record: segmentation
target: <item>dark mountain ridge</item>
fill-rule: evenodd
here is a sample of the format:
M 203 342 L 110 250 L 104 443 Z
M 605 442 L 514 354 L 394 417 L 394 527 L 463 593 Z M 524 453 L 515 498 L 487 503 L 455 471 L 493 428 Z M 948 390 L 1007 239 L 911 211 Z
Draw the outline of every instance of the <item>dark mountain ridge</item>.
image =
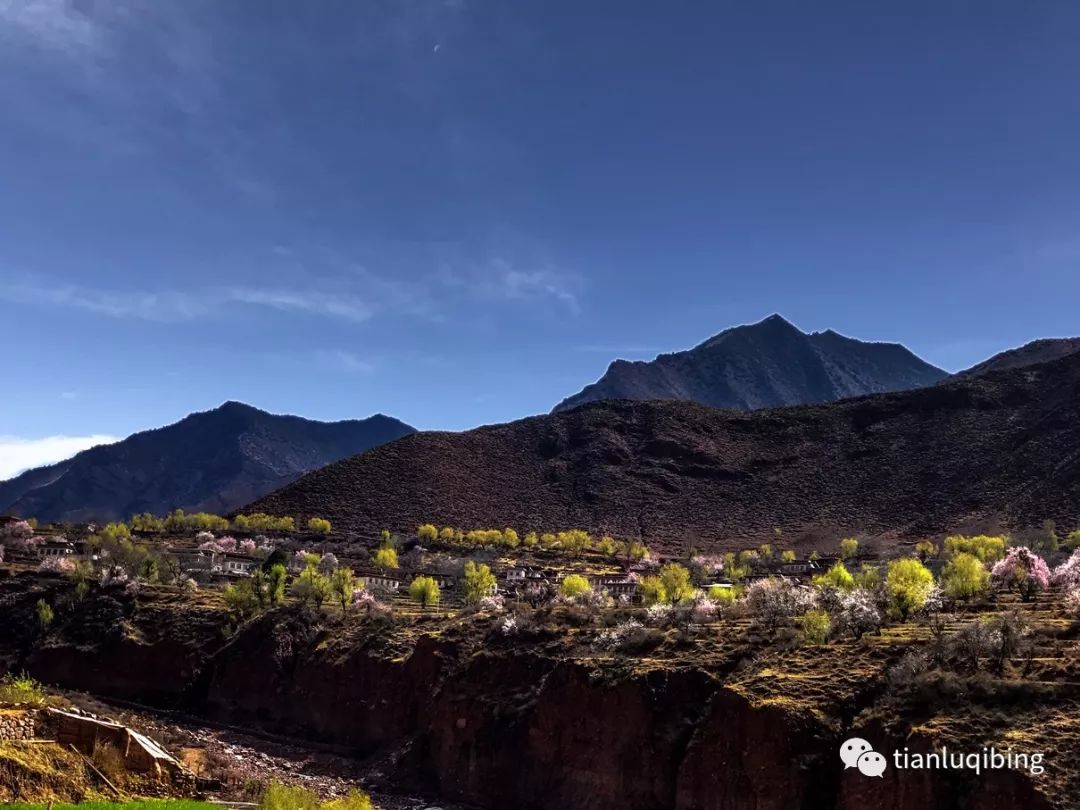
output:
M 51 520 L 113 520 L 145 511 L 161 514 L 176 507 L 225 512 L 288 483 L 310 470 L 414 432 L 410 426 L 381 414 L 366 419 L 325 423 L 292 416 L 270 414 L 243 403 L 227 402 L 213 410 L 195 413 L 173 424 L 135 434 L 115 444 L 96 446 L 60 463 L 28 471 L 0 485 L 0 510 Z
M 966 377 L 983 375 L 989 372 L 1021 368 L 1053 361 L 1080 351 L 1080 338 L 1050 338 L 1036 340 L 1019 347 L 999 353 L 985 361 L 958 373 L 953 377 Z
M 513 526 L 521 530 L 550 530 L 573 527 L 643 538 L 659 546 L 718 546 L 770 540 L 778 527 L 789 541 L 853 533 L 910 537 L 971 528 L 1032 527 L 1049 518 L 1072 528 L 1080 518 L 1080 353 L 1053 362 L 962 379 L 908 392 L 874 395 L 831 404 L 739 412 L 674 401 L 608 401 L 458 434 L 421 433 L 320 469 L 255 502 L 250 508 L 294 516 L 323 515 L 341 529 L 373 535 L 382 527 L 407 532 L 423 521 L 470 528 Z
M 588 402 L 611 399 L 691 401 L 714 407 L 747 410 L 788 405 L 824 403 L 867 394 L 912 389 L 931 385 L 947 377 L 947 373 L 925 362 L 899 344 L 863 342 L 831 331 L 806 334 L 777 314 L 757 323 L 728 329 L 687 351 L 660 355 L 652 361 L 615 360 L 599 380 L 555 406 L 556 413 Z

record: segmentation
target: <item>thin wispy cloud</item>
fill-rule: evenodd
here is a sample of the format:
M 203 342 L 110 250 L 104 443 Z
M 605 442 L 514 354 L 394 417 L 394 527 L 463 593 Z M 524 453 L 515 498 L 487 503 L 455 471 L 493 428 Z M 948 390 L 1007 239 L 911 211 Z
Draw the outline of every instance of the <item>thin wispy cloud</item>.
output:
M 16 476 L 23 471 L 65 460 L 82 451 L 94 446 L 116 442 L 118 437 L 102 434 L 85 436 L 70 436 L 58 435 L 33 439 L 0 435 L 0 481 Z
M 474 266 L 463 272 L 446 263 L 431 277 L 441 286 L 469 297 L 481 300 L 493 300 L 526 301 L 549 300 L 560 305 L 576 315 L 582 311 L 581 296 L 585 281 L 578 275 L 543 266 L 535 268 L 515 264 L 499 256 L 478 267 Z
M 216 315 L 230 305 L 240 304 L 254 307 L 332 317 L 362 323 L 372 317 L 373 307 L 358 295 L 346 291 L 278 288 L 229 287 L 225 288 L 210 287 L 195 291 L 132 291 L 104 290 L 69 284 L 22 283 L 0 285 L 0 300 L 22 305 L 75 309 L 113 318 L 134 319 L 167 323 L 188 321 Z
M 324 368 L 334 371 L 338 371 L 353 374 L 369 374 L 374 372 L 375 368 L 374 363 L 364 359 L 352 352 L 339 349 L 319 350 L 314 353 L 315 362 Z

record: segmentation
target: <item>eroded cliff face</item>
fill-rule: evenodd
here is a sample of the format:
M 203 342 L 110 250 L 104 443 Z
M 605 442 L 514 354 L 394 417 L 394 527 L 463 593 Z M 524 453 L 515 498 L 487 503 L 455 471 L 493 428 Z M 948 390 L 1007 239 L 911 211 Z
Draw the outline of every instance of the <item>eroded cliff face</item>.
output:
M 393 648 L 366 626 L 326 627 L 318 617 L 293 611 L 273 611 L 225 640 L 224 616 L 171 619 L 144 603 L 135 611 L 131 597 L 114 594 L 97 608 L 115 630 L 94 639 L 88 619 L 57 630 L 23 662 L 34 675 L 53 684 L 166 706 L 181 705 L 204 716 L 352 747 L 362 756 L 382 755 L 393 764 L 390 780 L 488 808 L 604 810 L 1001 810 L 1049 810 L 1054 807 L 1026 773 L 994 772 L 975 779 L 961 775 L 889 769 L 880 780 L 843 770 L 837 752 L 846 736 L 867 736 L 879 751 L 902 747 L 912 741 L 874 728 L 849 727 L 856 710 L 842 693 L 811 708 L 786 699 L 780 682 L 772 699 L 746 693 L 718 672 L 651 659 L 631 662 L 555 655 L 549 647 L 521 642 L 491 646 L 425 632 Z

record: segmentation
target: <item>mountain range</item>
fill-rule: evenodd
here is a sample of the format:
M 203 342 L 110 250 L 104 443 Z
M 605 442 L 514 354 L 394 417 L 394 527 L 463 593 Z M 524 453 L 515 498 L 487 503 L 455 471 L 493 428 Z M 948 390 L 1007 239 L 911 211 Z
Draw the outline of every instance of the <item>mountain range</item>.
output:
M 238 402 L 228 402 L 214 410 L 195 413 L 169 426 L 138 433 L 118 443 L 90 448 L 63 462 L 27 471 L 0 484 L 0 511 L 36 517 L 43 521 L 116 520 L 146 511 L 160 515 L 177 507 L 224 513 L 290 482 L 306 472 L 416 431 L 411 426 L 381 414 L 366 419 L 325 423 L 292 416 L 274 415 Z
M 768 541 L 779 528 L 790 543 L 813 545 L 812 538 L 835 538 L 849 532 L 915 537 L 943 531 L 1039 526 L 1045 518 L 1073 528 L 1080 517 L 1080 352 L 1053 362 L 963 377 L 913 391 L 873 395 L 830 404 L 749 411 L 720 410 L 689 402 L 619 400 L 590 403 L 572 410 L 459 433 L 422 432 L 311 473 L 252 504 L 252 509 L 301 517 L 318 513 L 341 529 L 373 537 L 380 528 L 408 531 L 425 522 L 469 528 L 513 526 L 521 530 L 587 529 L 643 538 L 661 548 L 691 544 L 701 548 Z
M 864 342 L 829 331 L 806 334 L 777 314 L 758 323 L 730 328 L 687 351 L 661 355 L 651 361 L 615 360 L 599 380 L 555 406 L 556 412 L 598 400 L 684 400 L 719 408 L 747 410 L 788 405 L 823 403 L 862 395 L 912 389 L 932 385 L 948 376 L 947 372 L 930 365 L 899 344 Z

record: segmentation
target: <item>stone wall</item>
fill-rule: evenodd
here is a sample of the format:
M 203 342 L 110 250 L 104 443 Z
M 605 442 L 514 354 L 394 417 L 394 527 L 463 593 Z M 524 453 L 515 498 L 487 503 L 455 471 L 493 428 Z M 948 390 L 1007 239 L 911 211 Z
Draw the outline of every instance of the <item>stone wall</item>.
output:
M 48 727 L 56 724 L 50 722 L 40 710 L 34 709 L 0 709 L 0 740 L 21 740 L 50 738 L 55 735 L 55 730 L 50 734 Z

